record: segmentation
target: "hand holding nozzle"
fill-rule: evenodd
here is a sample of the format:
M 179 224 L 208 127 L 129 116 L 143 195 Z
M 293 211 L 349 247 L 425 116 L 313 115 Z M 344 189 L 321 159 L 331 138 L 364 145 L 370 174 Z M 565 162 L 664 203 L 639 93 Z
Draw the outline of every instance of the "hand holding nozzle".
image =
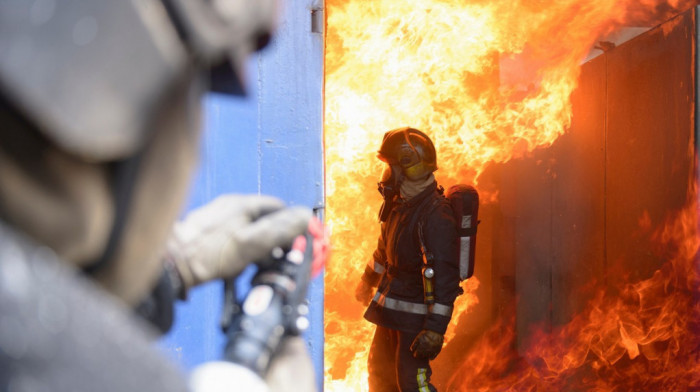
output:
M 328 244 L 323 228 L 310 209 L 299 207 L 286 208 L 280 200 L 268 197 L 231 195 L 222 197 L 188 215 L 185 220 L 177 225 L 168 247 L 169 254 L 181 276 L 186 290 L 199 283 L 219 278 L 224 278 L 225 298 L 222 326 L 228 340 L 223 360 L 208 362 L 199 366 L 191 374 L 190 390 L 211 392 L 243 389 L 252 392 L 316 391 L 313 368 L 305 343 L 299 334 L 309 322 L 304 320 L 308 309 L 305 298 L 309 280 L 321 271 L 327 256 Z M 256 263 L 258 270 L 251 283 L 252 289 L 241 305 L 236 300 L 234 281 L 237 275 L 250 263 Z
M 286 207 L 282 201 L 274 197 L 255 195 L 231 195 L 222 196 L 188 214 L 183 221 L 176 223 L 172 234 L 167 244 L 167 258 L 173 262 L 184 286 L 180 296 L 184 296 L 189 288 L 211 280 L 234 278 L 252 261 L 265 258 L 273 247 L 291 244 L 295 237 L 304 232 L 313 216 L 312 210 L 304 207 Z
M 308 285 L 313 275 L 317 274 L 325 261 L 326 247 L 319 221 L 312 218 L 306 235 L 296 237 L 291 248 L 275 247 L 267 257 L 256 262 L 258 270 L 251 282 L 252 287 L 241 306 L 228 306 L 224 309 L 235 312 L 229 315 L 225 312 L 222 323 L 228 339 L 224 355 L 226 359 L 250 369 L 261 377 L 265 377 L 272 361 L 283 346 L 283 340 L 290 336 L 298 336 L 310 325 L 307 317 L 309 310 L 306 298 Z M 234 298 L 231 292 L 232 285 L 224 296 L 229 301 Z

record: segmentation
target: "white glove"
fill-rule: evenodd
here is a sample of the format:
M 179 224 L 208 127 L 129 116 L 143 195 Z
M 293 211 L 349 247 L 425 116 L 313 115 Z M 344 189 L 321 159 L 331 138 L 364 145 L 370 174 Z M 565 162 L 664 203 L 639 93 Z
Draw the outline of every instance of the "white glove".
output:
M 190 288 L 204 282 L 216 279 L 236 277 L 250 263 L 268 256 L 274 247 L 286 247 L 291 245 L 295 237 L 305 233 L 313 215 L 311 209 L 304 207 L 294 207 L 286 208 L 283 202 L 273 197 L 254 195 L 224 195 L 188 214 L 182 222 L 177 222 L 166 248 L 167 253 L 166 258 L 173 262 L 182 280 L 184 294 Z

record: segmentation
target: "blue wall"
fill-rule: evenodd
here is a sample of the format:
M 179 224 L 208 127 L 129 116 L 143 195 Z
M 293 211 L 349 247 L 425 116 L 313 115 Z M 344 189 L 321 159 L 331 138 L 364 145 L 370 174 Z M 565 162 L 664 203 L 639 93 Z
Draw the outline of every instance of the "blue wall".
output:
M 250 58 L 247 65 L 247 97 L 237 98 L 211 94 L 204 104 L 205 113 L 204 138 L 201 150 L 201 165 L 194 181 L 187 210 L 197 207 L 224 193 L 261 193 L 279 197 L 291 205 L 303 205 L 316 209 L 322 217 L 324 201 L 322 118 L 323 110 L 323 34 L 311 31 L 312 8 L 322 7 L 323 1 L 292 0 L 285 3 L 281 24 L 271 44 L 261 53 Z M 205 361 L 220 358 L 225 340 L 219 329 L 223 287 L 218 281 L 193 289 L 187 302 L 178 304 L 174 329 L 160 341 L 160 346 L 187 370 Z M 309 293 L 311 309 L 311 326 L 305 335 L 316 370 L 319 389 L 322 389 L 323 360 L 323 279 L 319 277 L 312 282 Z M 245 285 L 252 274 L 248 271 L 238 280 Z

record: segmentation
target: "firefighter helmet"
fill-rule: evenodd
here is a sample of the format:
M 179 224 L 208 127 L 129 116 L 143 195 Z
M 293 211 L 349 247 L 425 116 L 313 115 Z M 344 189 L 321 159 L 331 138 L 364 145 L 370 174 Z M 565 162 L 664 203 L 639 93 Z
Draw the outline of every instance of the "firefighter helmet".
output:
M 406 177 L 411 180 L 416 180 L 424 178 L 434 171 L 438 169 L 436 162 L 436 151 L 432 141 L 426 134 L 414 128 L 408 127 L 403 127 L 386 132 L 377 156 L 381 160 L 392 166 L 399 166 Z

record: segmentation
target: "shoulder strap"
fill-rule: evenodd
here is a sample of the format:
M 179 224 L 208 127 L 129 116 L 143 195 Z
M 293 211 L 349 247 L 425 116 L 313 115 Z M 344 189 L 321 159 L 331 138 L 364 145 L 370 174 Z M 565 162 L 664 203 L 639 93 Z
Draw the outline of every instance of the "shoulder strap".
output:
M 428 197 L 419 204 L 409 222 L 409 227 L 422 226 L 426 216 L 439 205 L 439 199 L 432 197 Z
M 409 227 L 416 227 L 416 234 L 422 254 L 424 255 L 424 259 L 426 254 L 430 253 L 425 244 L 423 230 L 424 224 L 430 212 L 437 208 L 440 203 L 440 198 L 431 197 L 422 202 L 418 207 L 409 224 L 413 225 Z

